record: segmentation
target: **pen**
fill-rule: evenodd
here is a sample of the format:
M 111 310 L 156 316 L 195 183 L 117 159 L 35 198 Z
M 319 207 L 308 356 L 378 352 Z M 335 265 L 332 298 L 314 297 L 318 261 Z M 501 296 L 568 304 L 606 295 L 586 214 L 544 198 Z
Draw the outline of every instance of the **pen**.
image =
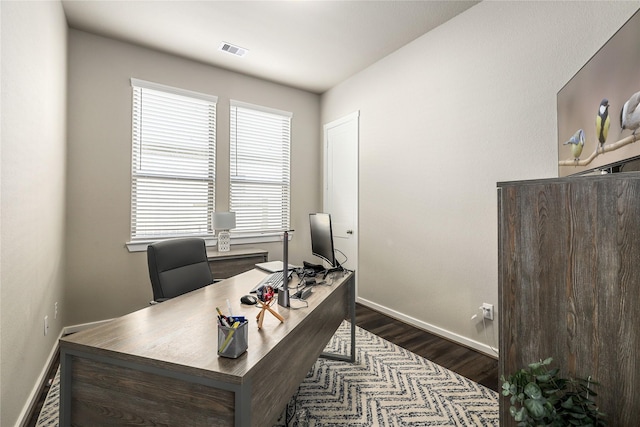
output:
M 229 299 L 226 299 L 226 303 L 228 308 L 229 313 L 229 317 L 233 317 L 233 315 L 230 302 Z

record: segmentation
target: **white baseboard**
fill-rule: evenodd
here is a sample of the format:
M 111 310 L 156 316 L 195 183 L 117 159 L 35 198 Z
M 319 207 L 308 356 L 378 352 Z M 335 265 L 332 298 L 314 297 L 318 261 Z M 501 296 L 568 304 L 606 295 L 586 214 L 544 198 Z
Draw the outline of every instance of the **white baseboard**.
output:
M 495 359 L 498 359 L 498 355 L 490 346 L 430 324 L 419 320 L 365 299 L 358 297 L 356 302 L 375 310 L 415 327 L 475 350 Z

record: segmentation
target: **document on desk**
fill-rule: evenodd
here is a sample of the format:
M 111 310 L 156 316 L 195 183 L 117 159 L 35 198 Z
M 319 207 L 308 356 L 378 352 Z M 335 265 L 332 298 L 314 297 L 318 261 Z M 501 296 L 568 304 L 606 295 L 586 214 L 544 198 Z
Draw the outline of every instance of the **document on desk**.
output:
M 283 262 L 281 261 L 272 261 L 268 262 L 260 263 L 255 264 L 255 267 L 268 272 L 271 273 L 279 272 L 283 271 Z M 288 263 L 290 271 L 291 270 L 295 270 L 297 267 L 293 265 L 289 264 Z

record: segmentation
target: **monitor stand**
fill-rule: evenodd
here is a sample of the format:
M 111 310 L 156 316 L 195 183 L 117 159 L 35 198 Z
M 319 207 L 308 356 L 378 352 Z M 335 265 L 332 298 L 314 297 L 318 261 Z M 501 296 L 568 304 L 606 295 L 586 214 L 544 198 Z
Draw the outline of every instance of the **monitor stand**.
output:
M 325 267 L 322 265 L 318 264 L 314 264 L 310 262 L 304 261 L 303 262 L 303 267 L 306 269 L 311 269 L 315 271 L 316 272 L 321 272 L 325 270 Z
M 327 275 L 333 272 L 339 271 L 344 272 L 345 270 L 342 265 L 341 266 L 338 262 L 338 266 L 324 270 L 323 279 L 326 279 Z
M 323 266 L 324 265 L 310 263 L 312 262 L 303 261 L 303 265 L 305 269 L 309 269 L 314 270 L 316 274 L 323 274 L 323 279 L 325 279 L 328 274 L 335 271 L 345 271 L 344 267 L 338 263 L 337 267 L 328 268 L 328 269 Z

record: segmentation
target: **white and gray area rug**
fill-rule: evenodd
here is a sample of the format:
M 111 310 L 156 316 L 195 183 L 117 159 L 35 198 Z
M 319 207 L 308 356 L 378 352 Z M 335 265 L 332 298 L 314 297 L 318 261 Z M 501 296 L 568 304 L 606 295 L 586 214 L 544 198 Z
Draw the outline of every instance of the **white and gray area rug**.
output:
M 319 358 L 292 399 L 287 410 L 288 426 L 295 427 L 341 426 L 348 427 L 366 426 L 377 427 L 428 426 L 498 426 L 499 398 L 498 393 L 410 352 L 356 326 L 356 364 Z M 56 375 L 41 412 L 36 427 L 58 427 L 59 375 Z M 347 353 L 350 343 L 349 323 L 344 322 L 327 346 L 327 351 Z M 284 413 L 277 426 L 285 425 Z

